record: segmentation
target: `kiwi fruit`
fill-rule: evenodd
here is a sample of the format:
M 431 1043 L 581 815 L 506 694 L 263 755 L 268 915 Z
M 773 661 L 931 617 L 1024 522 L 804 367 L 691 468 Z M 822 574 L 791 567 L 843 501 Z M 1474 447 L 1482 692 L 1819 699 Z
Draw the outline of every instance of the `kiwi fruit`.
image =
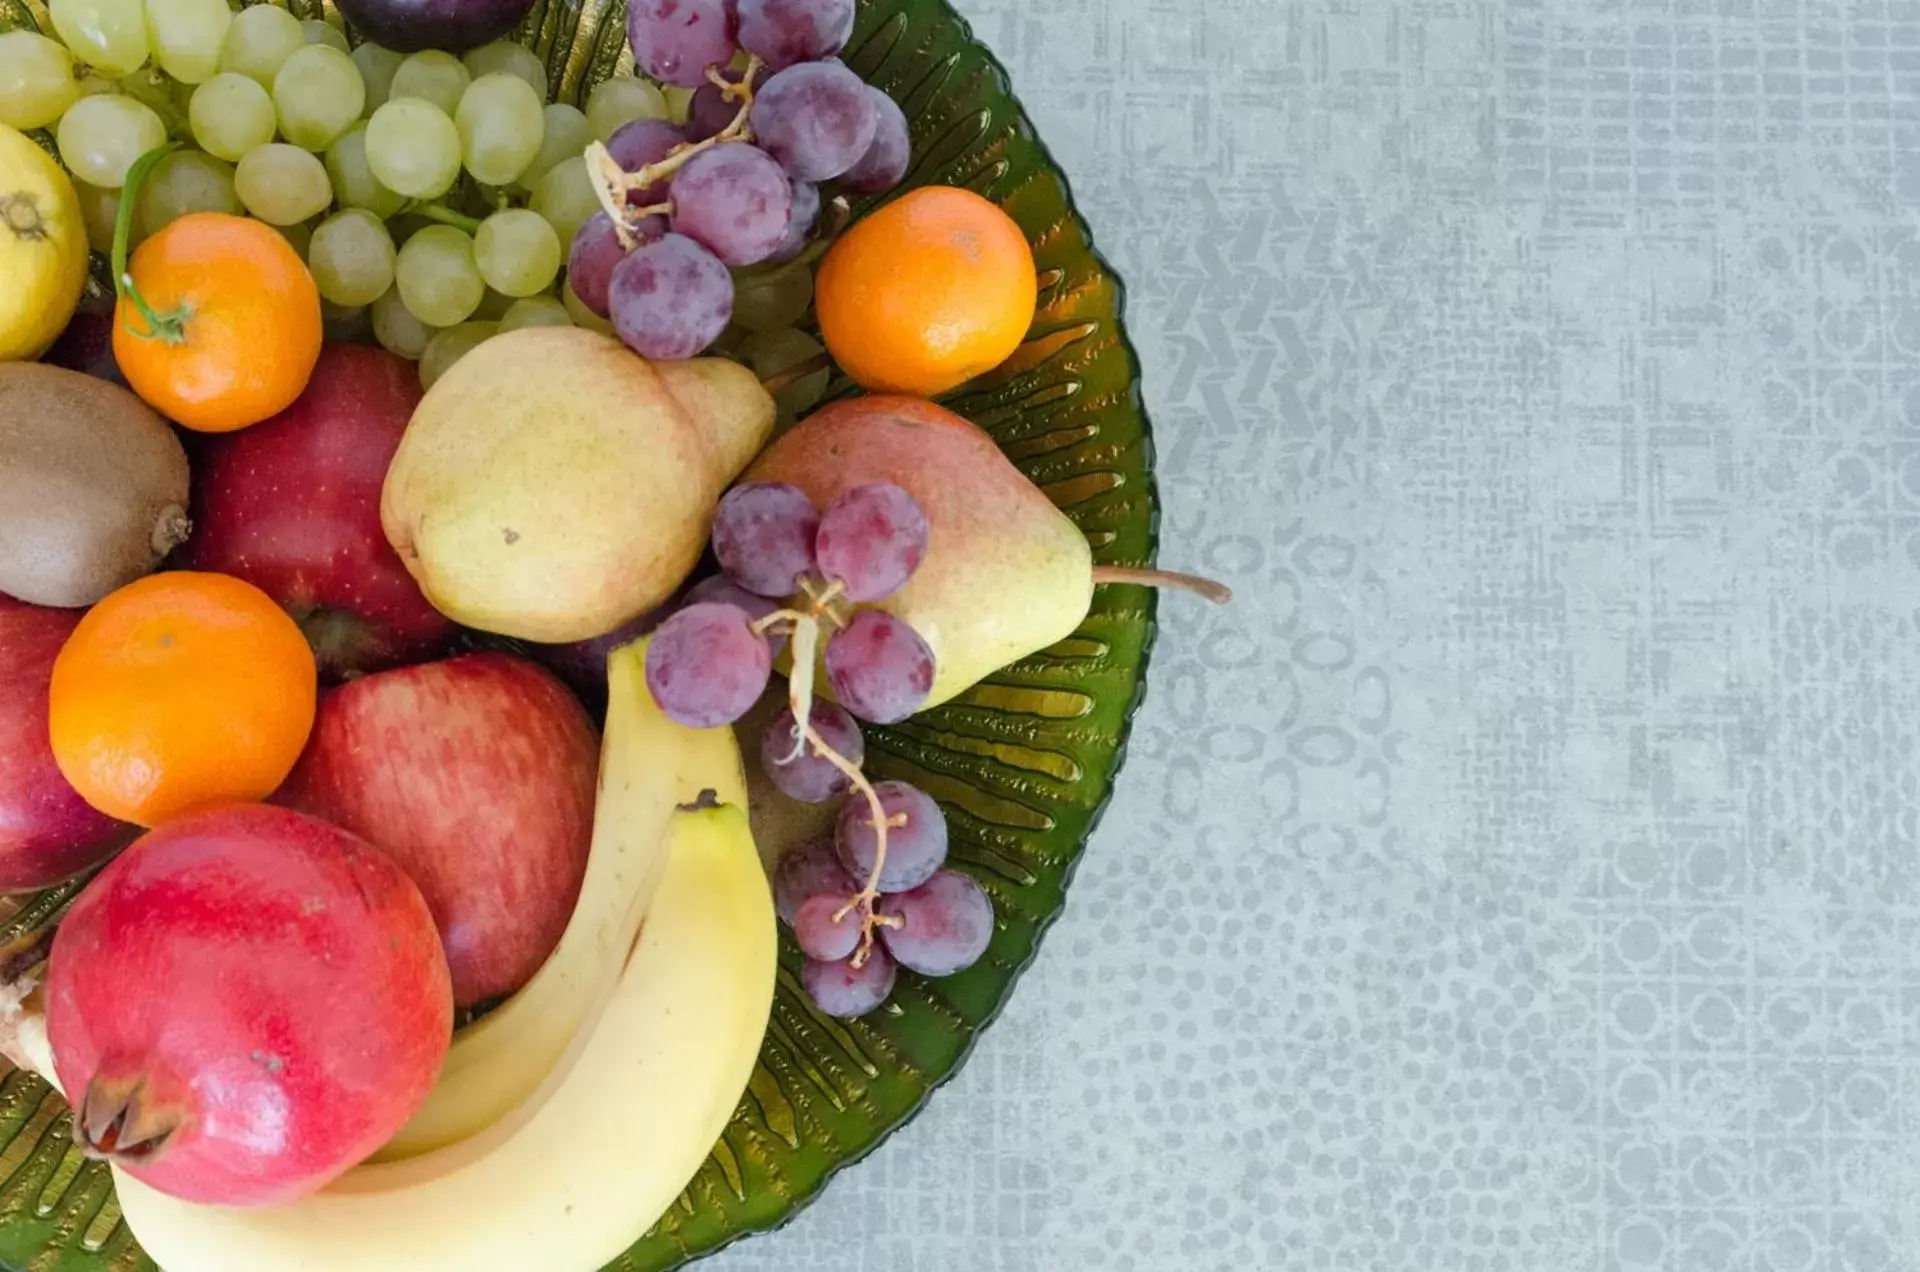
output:
M 153 570 L 188 535 L 188 463 L 183 447 L 169 424 L 131 392 L 104 380 L 42 363 L 0 363 L 0 591 L 24 602 L 53 607 L 83 607 Z

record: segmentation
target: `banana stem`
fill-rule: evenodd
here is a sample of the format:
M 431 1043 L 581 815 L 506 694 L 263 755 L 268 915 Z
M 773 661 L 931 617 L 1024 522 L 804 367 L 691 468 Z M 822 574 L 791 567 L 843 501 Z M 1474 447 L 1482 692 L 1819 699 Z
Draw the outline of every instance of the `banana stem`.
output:
M 141 339 L 158 339 L 169 345 L 185 344 L 185 327 L 192 308 L 184 303 L 165 314 L 156 313 L 135 285 L 128 267 L 128 256 L 133 218 L 136 212 L 138 195 L 152 169 L 169 154 L 180 147 L 180 142 L 169 142 L 142 155 L 130 168 L 121 190 L 110 257 L 116 292 L 130 302 L 146 323 L 146 332 L 136 331 L 129 321 L 125 327 L 130 334 Z
M 1096 566 L 1092 572 L 1094 585 L 1124 584 L 1189 591 L 1217 604 L 1226 604 L 1232 600 L 1232 590 L 1224 584 L 1199 576 L 1184 573 L 1120 566 Z

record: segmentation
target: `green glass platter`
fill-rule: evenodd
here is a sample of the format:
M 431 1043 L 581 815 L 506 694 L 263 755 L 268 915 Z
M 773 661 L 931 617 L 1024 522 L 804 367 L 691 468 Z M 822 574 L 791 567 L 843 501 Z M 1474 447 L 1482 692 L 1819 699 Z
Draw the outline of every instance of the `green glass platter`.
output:
M 1066 887 L 1119 769 L 1155 629 L 1151 592 L 1103 587 L 1076 635 L 1004 670 L 950 704 L 868 737 L 871 770 L 918 783 L 943 802 L 951 824 L 954 861 L 985 884 L 998 910 L 997 932 L 986 957 L 966 974 L 935 981 L 904 973 L 889 1005 L 861 1021 L 840 1023 L 813 1011 L 798 988 L 798 955 L 785 936 L 772 1018 L 751 1086 L 709 1159 L 670 1211 L 613 1267 L 631 1272 L 659 1272 L 789 1220 L 836 1171 L 870 1151 L 959 1069 L 978 1033 L 994 1018 L 1064 901 Z M 1039 267 L 1040 306 L 1027 342 L 1002 369 L 942 400 L 983 427 L 1086 533 L 1101 564 L 1149 564 L 1158 528 L 1152 448 L 1135 357 L 1122 328 L 1122 283 L 1094 249 L 1064 181 L 1012 94 L 1005 71 L 943 0 L 865 0 L 845 61 L 900 102 L 913 126 L 914 165 L 902 190 L 930 183 L 970 187 L 1002 205 L 1028 234 Z M 120 1216 L 107 1171 L 72 1147 L 65 1103 L 35 1076 L 9 1071 L 0 1082 L 0 1264 L 40 1272 L 98 1272 L 151 1268 Z M 519 34 L 545 56 L 558 99 L 582 102 L 591 86 L 632 66 L 624 38 L 625 0 L 542 0 Z M 2 949 L 54 919 L 75 888 L 71 885 L 36 896 L 0 927 Z M 38 0 L 0 0 L 0 31 L 28 23 L 50 29 Z M 300 17 L 324 16 L 320 0 L 293 0 Z

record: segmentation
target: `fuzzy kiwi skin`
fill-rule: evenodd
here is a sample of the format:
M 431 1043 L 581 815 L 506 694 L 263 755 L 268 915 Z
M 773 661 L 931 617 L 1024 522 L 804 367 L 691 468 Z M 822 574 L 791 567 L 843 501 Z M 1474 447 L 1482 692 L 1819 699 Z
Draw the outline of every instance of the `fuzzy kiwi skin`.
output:
M 128 390 L 84 374 L 37 363 L 0 363 L 0 592 L 29 603 L 55 607 L 89 606 L 115 589 L 152 571 L 188 534 L 189 465 L 181 443 L 167 422 Z

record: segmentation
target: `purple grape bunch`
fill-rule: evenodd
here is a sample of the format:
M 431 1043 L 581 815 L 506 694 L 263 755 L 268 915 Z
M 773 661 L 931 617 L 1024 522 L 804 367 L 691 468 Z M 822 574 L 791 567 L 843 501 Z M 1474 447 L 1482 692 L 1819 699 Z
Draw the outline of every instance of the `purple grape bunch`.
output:
M 776 871 L 773 885 L 777 912 L 790 929 L 803 956 L 801 985 L 820 1010 L 838 1018 L 856 1018 L 877 1009 L 891 995 L 900 967 L 932 978 L 953 975 L 972 967 L 984 954 L 995 930 L 994 905 L 984 888 L 969 875 L 944 867 L 947 839 L 944 817 L 932 799 L 904 783 L 888 782 L 890 806 L 911 806 L 907 821 L 893 828 L 889 837 L 888 866 L 899 856 L 921 880 L 912 887 L 882 890 L 875 908 L 877 938 L 860 958 L 863 919 L 858 886 L 859 848 L 850 846 L 845 828 L 869 816 L 863 798 L 851 798 L 834 839 L 807 843 L 789 852 Z
M 627 193 L 632 212 L 655 208 L 622 236 L 605 216 L 582 225 L 569 249 L 569 280 L 576 295 L 642 357 L 667 360 L 693 356 L 712 346 L 732 320 L 735 284 L 730 269 L 789 260 L 801 253 L 820 219 L 819 183 L 836 179 L 848 193 L 875 195 L 903 180 L 912 154 L 906 116 L 884 92 L 865 84 L 836 58 L 853 31 L 856 0 L 633 0 L 628 13 L 628 37 L 640 70 L 667 84 L 696 88 L 684 127 L 652 119 L 630 122 L 607 141 L 607 154 L 629 176 L 683 155 L 667 174 Z M 753 57 L 751 73 L 728 68 L 735 54 L 743 50 Z M 723 91 L 716 79 L 748 89 L 741 98 Z
M 907 622 L 880 609 L 863 609 L 842 620 L 840 602 L 867 604 L 886 600 L 906 584 L 925 556 L 930 531 L 923 511 L 908 491 L 886 482 L 852 487 L 820 514 L 803 492 L 787 484 L 748 482 L 731 489 L 715 509 L 711 547 L 724 571 L 725 587 L 705 581 L 695 587 L 689 603 L 660 625 L 647 652 L 647 682 L 664 713 L 681 724 L 702 728 L 735 722 L 757 701 L 769 682 L 775 643 L 800 616 L 828 627 L 822 658 L 837 707 L 824 703 L 810 711 L 811 727 L 843 758 L 857 764 L 860 722 L 891 725 L 917 712 L 931 690 L 935 667 L 932 650 Z M 769 734 L 788 733 L 784 747 L 769 747 L 771 780 L 794 797 L 819 802 L 842 792 L 845 775 L 796 734 L 796 721 L 790 710 Z M 778 611 L 767 602 L 800 596 L 807 611 Z

